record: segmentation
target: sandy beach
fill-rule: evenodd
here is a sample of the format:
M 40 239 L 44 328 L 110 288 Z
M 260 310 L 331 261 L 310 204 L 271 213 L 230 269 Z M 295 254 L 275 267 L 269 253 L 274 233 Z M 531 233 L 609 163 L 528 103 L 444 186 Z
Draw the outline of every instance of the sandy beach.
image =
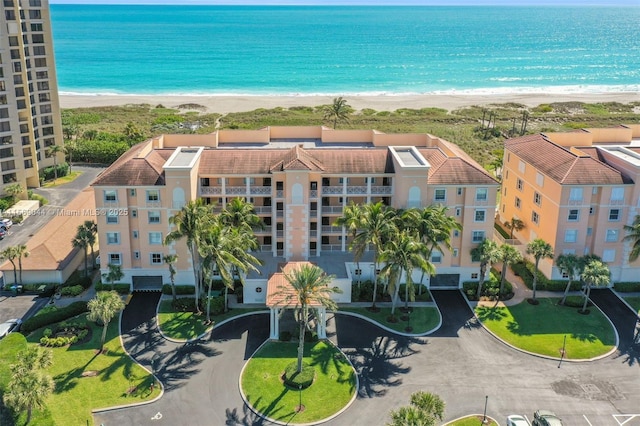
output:
M 416 109 L 428 107 L 439 107 L 451 111 L 465 106 L 513 103 L 517 103 L 532 107 L 542 104 L 557 102 L 583 102 L 588 103 L 611 102 L 627 103 L 640 101 L 640 93 L 636 92 L 619 93 L 550 94 L 533 93 L 529 94 L 523 93 L 504 95 L 493 94 L 489 95 L 470 95 L 466 94 L 454 95 L 390 95 L 368 96 L 345 96 L 347 103 L 357 110 L 368 109 L 392 111 L 401 108 L 409 108 Z M 314 106 L 331 103 L 333 96 L 208 96 L 172 96 L 98 95 L 71 95 L 61 94 L 60 99 L 61 108 L 97 107 L 102 106 L 114 106 L 130 104 L 145 104 L 156 105 L 161 104 L 167 107 L 175 108 L 184 104 L 197 104 L 205 107 L 207 112 L 224 114 L 234 112 L 250 111 L 259 108 L 266 108 L 304 106 Z

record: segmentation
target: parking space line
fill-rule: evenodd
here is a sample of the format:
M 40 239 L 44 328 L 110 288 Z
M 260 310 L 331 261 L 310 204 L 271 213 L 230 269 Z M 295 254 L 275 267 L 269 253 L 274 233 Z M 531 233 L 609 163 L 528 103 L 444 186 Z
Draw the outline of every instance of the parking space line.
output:
M 619 425 L 621 426 L 634 419 L 638 416 L 640 419 L 640 414 L 625 414 L 621 415 L 619 414 L 616 414 L 612 415 L 618 424 Z M 627 419 L 621 422 L 620 423 L 619 417 L 622 417 Z
M 527 421 L 530 425 L 531 423 L 527 416 L 525 414 L 524 417 Z
M 583 416 L 585 420 L 589 425 L 589 426 L 593 426 L 586 416 L 587 415 L 583 415 Z

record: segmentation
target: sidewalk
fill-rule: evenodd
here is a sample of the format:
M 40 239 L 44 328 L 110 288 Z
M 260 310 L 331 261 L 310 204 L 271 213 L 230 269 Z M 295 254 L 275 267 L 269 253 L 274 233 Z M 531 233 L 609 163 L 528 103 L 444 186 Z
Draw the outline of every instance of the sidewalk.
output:
M 74 297 L 60 297 L 59 299 L 55 299 L 55 297 L 52 297 L 51 300 L 47 306 L 51 306 L 52 305 L 58 308 L 66 307 L 72 303 L 78 301 L 88 301 L 95 297 L 96 293 L 95 284 L 100 281 L 100 271 L 98 270 L 93 272 L 92 285 L 86 290 L 78 296 Z

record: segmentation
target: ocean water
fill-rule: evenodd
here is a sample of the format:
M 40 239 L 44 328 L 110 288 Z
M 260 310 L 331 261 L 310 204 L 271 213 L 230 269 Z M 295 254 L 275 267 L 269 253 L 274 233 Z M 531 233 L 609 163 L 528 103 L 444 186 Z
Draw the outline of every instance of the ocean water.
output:
M 379 95 L 432 93 L 511 93 L 515 92 L 564 93 L 640 91 L 640 7 L 346 7 L 326 6 L 185 6 L 67 5 L 55 4 L 51 8 L 59 89 L 63 94 L 178 94 L 201 95 L 219 94 L 280 95 L 304 94 Z

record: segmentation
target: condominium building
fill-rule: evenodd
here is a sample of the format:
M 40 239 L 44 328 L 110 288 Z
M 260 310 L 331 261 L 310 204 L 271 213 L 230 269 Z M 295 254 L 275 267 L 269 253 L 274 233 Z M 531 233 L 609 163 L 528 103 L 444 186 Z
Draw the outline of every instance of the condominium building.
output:
M 164 135 L 136 145 L 108 168 L 93 184 L 98 212 L 98 220 L 101 267 L 105 272 L 109 263 L 121 265 L 127 281 L 136 288 L 169 282 L 168 268 L 162 260 L 166 253 L 178 253 L 176 283 L 193 283 L 190 257 L 182 240 L 168 247 L 161 243 L 171 228 L 167 220 L 190 200 L 201 198 L 219 212 L 232 198 L 241 197 L 252 203 L 266 226 L 256 233 L 260 246 L 263 279 L 278 270 L 278 264 L 288 261 L 310 261 L 322 264 L 338 277 L 353 274 L 354 267 L 345 267 L 345 262 L 352 262 L 347 230 L 332 225 L 350 202 L 361 204 L 380 202 L 398 208 L 422 207 L 434 204 L 443 204 L 464 228 L 452 235 L 453 250 L 442 253 L 435 251 L 430 259 L 437 268 L 437 275 L 425 279 L 432 286 L 458 287 L 463 281 L 477 279 L 478 264 L 471 261 L 470 251 L 479 242 L 492 235 L 498 184 L 492 176 L 455 145 L 428 134 L 387 134 L 372 130 L 336 130 L 323 127 L 271 127 L 258 130 L 222 130 L 208 135 Z
M 51 165 L 55 162 L 48 155 L 48 148 L 53 145 L 63 143 L 57 83 L 48 0 L 4 0 L 2 4 L 3 12 L 0 17 L 0 172 L 2 176 L 0 183 L 0 195 L 8 184 L 20 183 L 23 188 L 39 186 L 39 170 Z M 58 153 L 58 165 L 64 161 L 64 154 Z
M 585 129 L 563 133 L 545 133 L 508 139 L 505 144 L 502 192 L 498 215 L 502 223 L 516 217 L 524 222 L 525 228 L 515 234 L 525 243 L 539 237 L 553 246 L 555 254 L 598 255 L 610 266 L 613 282 L 637 280 L 640 262 L 629 263 L 630 242 L 624 242 L 624 225 L 631 224 L 639 212 L 640 200 L 640 136 L 640 125 L 626 125 L 613 128 Z M 549 278 L 562 279 L 563 275 L 552 259 L 542 259 L 540 270 Z

